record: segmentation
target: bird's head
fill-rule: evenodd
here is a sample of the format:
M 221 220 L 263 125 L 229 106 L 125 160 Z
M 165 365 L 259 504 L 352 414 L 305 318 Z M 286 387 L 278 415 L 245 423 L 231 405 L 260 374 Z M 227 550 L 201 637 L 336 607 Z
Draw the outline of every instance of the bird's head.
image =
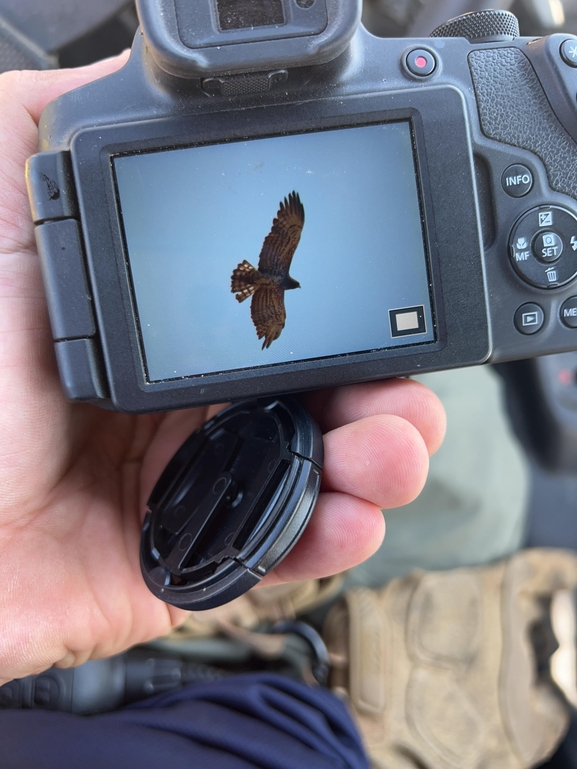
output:
M 289 277 L 288 281 L 288 285 L 287 287 L 288 289 L 292 289 L 301 288 L 300 283 L 290 277 Z

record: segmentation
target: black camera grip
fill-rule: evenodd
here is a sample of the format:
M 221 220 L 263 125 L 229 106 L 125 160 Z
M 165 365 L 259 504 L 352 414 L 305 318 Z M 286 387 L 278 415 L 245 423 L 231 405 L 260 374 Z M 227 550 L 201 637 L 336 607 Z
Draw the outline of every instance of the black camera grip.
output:
M 517 47 L 473 51 L 469 56 L 469 63 L 474 85 L 482 130 L 488 138 L 530 151 L 539 157 L 545 165 L 551 188 L 577 199 L 577 165 L 575 161 L 577 145 L 558 119 L 528 58 Z

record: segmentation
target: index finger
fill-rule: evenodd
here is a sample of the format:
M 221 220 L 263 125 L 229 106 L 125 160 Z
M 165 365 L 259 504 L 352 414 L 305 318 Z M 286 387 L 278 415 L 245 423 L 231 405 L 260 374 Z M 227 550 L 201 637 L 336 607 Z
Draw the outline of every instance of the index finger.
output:
M 306 394 L 302 398 L 324 433 L 365 418 L 385 414 L 401 417 L 414 426 L 422 436 L 430 456 L 441 446 L 446 427 L 446 417 L 442 403 L 434 393 L 422 384 L 412 379 L 396 379 L 358 384 Z

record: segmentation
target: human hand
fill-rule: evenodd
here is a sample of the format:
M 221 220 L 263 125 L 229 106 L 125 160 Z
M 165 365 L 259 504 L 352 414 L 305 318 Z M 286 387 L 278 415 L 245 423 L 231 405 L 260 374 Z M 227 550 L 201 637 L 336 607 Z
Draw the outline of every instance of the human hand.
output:
M 55 361 L 24 177 L 25 160 L 37 150 L 37 125 L 43 108 L 58 95 L 117 70 L 127 60 L 125 56 L 77 70 L 7 73 L 0 78 L 0 394 L 0 682 L 36 673 L 55 663 L 63 668 L 117 652 L 168 632 L 185 614 L 153 597 L 140 577 L 139 542 L 145 503 L 164 466 L 185 438 L 219 409 L 215 406 L 161 415 L 130 416 L 66 402 L 62 394 Z M 368 557 L 379 546 L 385 530 L 381 509 L 408 503 L 419 493 L 426 477 L 429 456 L 440 444 L 444 430 L 444 412 L 436 397 L 420 384 L 407 380 L 392 380 L 308 395 L 307 405 L 325 433 L 325 467 L 322 492 L 308 528 L 296 547 L 267 579 L 267 583 L 319 577 L 347 569 Z

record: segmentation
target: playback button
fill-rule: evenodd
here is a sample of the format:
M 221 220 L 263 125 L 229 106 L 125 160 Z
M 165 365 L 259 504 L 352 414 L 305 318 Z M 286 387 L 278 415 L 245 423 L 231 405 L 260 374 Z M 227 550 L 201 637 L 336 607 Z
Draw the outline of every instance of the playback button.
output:
M 514 316 L 514 322 L 515 326 L 519 332 L 525 335 L 531 335 L 540 331 L 543 326 L 545 319 L 544 311 L 538 304 L 532 303 L 526 303 L 518 308 Z

